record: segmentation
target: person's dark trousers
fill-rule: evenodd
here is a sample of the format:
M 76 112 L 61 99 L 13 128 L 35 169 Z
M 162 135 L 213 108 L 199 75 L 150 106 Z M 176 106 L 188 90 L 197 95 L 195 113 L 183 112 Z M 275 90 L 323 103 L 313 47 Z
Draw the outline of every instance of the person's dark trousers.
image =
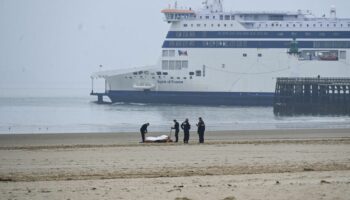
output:
M 145 133 L 141 131 L 142 142 L 145 142 Z
M 175 142 L 177 143 L 178 142 L 178 138 L 179 130 L 176 130 L 175 133 L 175 140 L 176 138 Z
M 199 143 L 204 143 L 204 131 L 200 131 L 199 134 Z
M 184 143 L 188 143 L 190 135 L 189 136 L 189 131 L 184 131 Z

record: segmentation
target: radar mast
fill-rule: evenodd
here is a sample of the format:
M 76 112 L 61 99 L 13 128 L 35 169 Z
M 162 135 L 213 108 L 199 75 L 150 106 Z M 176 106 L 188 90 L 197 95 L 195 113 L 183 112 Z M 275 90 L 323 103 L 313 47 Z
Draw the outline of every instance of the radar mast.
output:
M 210 0 L 205 0 L 203 3 L 205 11 L 206 10 L 208 10 L 213 13 L 223 12 L 223 0 L 212 0 L 210 4 L 209 1 Z

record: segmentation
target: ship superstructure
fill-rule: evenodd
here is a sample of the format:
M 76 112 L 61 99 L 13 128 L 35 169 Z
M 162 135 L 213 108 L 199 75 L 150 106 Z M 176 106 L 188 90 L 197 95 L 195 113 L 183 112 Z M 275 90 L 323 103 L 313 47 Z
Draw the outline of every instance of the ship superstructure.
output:
M 93 75 L 93 78 L 104 78 L 106 82 L 106 95 L 114 102 L 166 103 L 175 104 L 247 105 L 272 105 L 273 96 L 277 77 L 350 77 L 350 19 L 337 18 L 335 6 L 331 8 L 329 16 L 316 17 L 312 15 L 311 11 L 281 12 L 224 12 L 222 0 L 213 0 L 203 2 L 203 9 L 198 11 L 188 8 L 180 8 L 176 5 L 163 10 L 165 21 L 170 24 L 170 28 L 162 47 L 160 60 L 156 65 L 121 71 L 100 72 Z

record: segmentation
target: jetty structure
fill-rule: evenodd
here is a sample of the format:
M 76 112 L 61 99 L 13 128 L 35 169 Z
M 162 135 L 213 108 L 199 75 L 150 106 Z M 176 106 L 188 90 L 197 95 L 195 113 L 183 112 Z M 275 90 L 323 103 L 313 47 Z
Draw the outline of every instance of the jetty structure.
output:
M 344 115 L 350 115 L 350 78 L 324 78 L 319 77 L 315 78 L 277 78 L 276 89 L 274 99 L 274 114 L 277 115 Z

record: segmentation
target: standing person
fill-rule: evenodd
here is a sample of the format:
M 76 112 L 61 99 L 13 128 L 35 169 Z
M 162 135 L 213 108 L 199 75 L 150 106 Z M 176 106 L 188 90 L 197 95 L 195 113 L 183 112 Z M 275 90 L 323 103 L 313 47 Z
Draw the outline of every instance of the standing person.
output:
M 148 131 L 147 132 L 147 127 L 151 124 L 147 123 L 145 125 L 144 123 L 140 129 L 142 139 L 142 143 L 146 142 L 145 141 L 145 135 Z
M 183 128 L 184 134 L 184 143 L 187 144 L 189 140 L 190 135 L 189 131 L 190 131 L 191 126 L 188 119 L 186 119 L 181 125 L 182 130 Z
M 198 129 L 197 131 L 199 136 L 199 143 L 204 143 L 204 136 L 205 128 L 205 124 L 202 118 L 200 117 L 199 116 L 199 121 L 197 125 Z
M 179 122 L 178 124 L 177 120 L 173 120 L 174 122 L 174 126 L 170 129 L 175 129 L 175 143 L 179 142 L 178 141 L 179 127 Z

